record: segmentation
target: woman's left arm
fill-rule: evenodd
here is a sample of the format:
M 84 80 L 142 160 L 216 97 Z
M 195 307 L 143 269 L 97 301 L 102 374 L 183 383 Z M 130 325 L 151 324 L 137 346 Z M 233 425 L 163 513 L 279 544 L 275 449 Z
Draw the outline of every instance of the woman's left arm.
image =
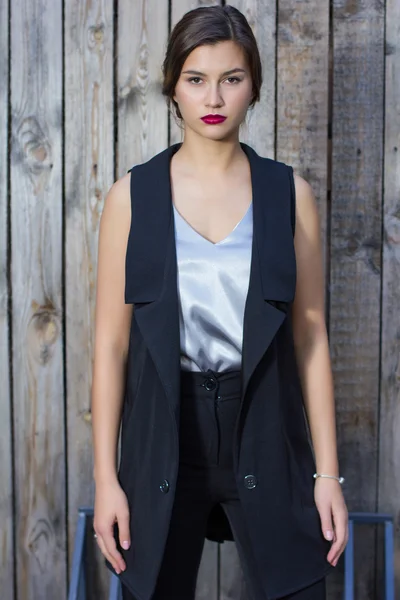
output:
M 334 391 L 324 305 L 324 282 L 319 217 L 314 193 L 308 182 L 295 174 L 296 208 L 295 248 L 297 268 L 297 278 L 296 291 L 293 307 L 293 332 L 296 357 L 315 456 L 317 472 L 339 477 L 337 450 Z M 335 566 L 346 545 L 348 537 L 348 514 L 340 484 L 337 480 L 328 478 L 316 478 L 314 496 L 321 519 L 321 524 L 324 536 L 334 541 L 327 556 L 328 561 Z

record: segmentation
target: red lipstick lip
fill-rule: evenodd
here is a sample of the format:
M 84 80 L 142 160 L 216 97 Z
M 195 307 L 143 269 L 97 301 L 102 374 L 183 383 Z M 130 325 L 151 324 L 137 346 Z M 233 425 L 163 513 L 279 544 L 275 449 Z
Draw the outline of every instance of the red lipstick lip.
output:
M 220 123 L 226 120 L 227 117 L 221 115 L 215 114 L 210 114 L 200 118 L 204 121 L 203 122 L 212 124 L 219 123 Z

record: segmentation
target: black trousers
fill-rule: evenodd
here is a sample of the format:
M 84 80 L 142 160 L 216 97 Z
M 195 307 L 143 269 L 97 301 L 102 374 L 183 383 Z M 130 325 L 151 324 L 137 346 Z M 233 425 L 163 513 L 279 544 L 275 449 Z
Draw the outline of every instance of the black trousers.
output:
M 209 369 L 206 373 L 181 371 L 180 462 L 175 499 L 166 546 L 154 594 L 151 600 L 194 600 L 197 576 L 205 539 L 207 519 L 210 511 L 217 502 L 221 504 L 230 523 L 237 547 L 248 593 L 249 600 L 267 600 L 262 590 L 246 527 L 233 470 L 232 448 L 234 428 L 240 404 L 241 379 L 239 371 L 217 373 Z M 283 600 L 326 600 L 325 578 L 301 591 L 285 596 Z M 132 594 L 123 586 L 123 600 L 136 600 Z

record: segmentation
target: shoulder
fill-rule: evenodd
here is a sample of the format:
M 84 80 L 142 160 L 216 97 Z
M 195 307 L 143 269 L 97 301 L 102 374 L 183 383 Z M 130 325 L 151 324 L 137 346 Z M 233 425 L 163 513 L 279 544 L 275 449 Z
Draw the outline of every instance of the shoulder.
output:
M 296 203 L 296 213 L 301 216 L 302 214 L 306 216 L 312 213 L 314 214 L 317 208 L 316 197 L 313 189 L 309 182 L 295 172 L 293 176 L 294 180 Z
M 129 172 L 117 180 L 113 183 L 106 196 L 102 215 L 102 219 L 119 219 L 124 220 L 130 217 L 131 205 L 130 196 L 131 175 Z
M 304 239 L 310 240 L 319 236 L 320 227 L 318 206 L 315 194 L 313 189 L 309 182 L 302 177 L 294 173 L 295 199 L 295 211 L 296 229 L 298 241 Z
M 150 168 L 157 167 L 166 159 L 167 155 L 171 152 L 172 148 L 173 147 L 169 146 L 154 154 L 145 160 L 134 164 L 129 170 L 128 173 L 135 175 L 136 172 L 140 173 L 141 171 L 146 170 Z M 178 143 L 174 145 L 179 145 Z

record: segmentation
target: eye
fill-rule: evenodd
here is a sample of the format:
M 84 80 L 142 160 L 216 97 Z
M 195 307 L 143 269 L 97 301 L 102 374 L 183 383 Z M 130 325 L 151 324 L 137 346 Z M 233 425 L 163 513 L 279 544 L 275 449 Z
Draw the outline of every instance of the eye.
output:
M 238 83 L 242 80 L 240 78 L 232 76 L 232 77 L 227 78 L 227 81 L 230 80 L 232 81 L 233 79 L 233 83 Z
M 194 82 L 194 80 L 200 80 L 200 77 L 192 77 L 187 80 L 190 82 Z

